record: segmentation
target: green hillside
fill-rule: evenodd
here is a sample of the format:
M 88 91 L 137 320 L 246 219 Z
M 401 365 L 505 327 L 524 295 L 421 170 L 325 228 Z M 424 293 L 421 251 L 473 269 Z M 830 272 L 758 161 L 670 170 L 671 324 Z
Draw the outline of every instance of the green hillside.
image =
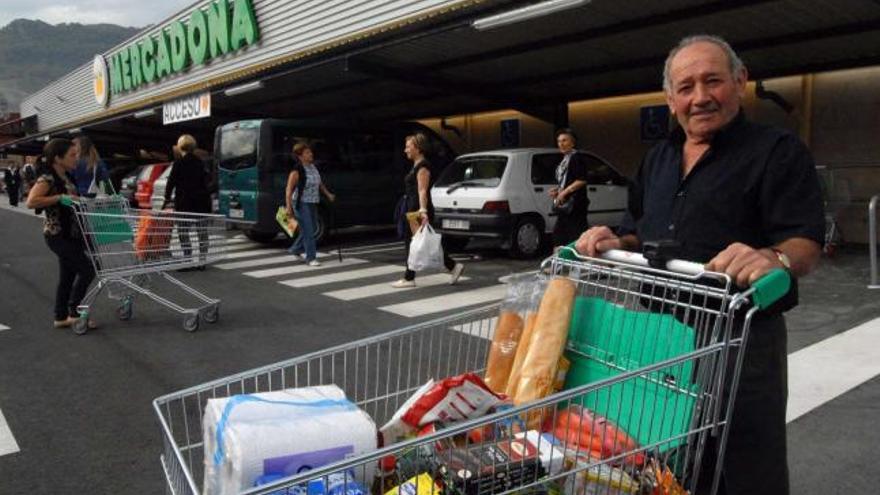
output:
M 0 99 L 5 98 L 8 104 L 9 111 L 18 111 L 21 100 L 81 65 L 90 62 L 94 55 L 104 51 L 136 34 L 140 29 L 107 24 L 85 25 L 74 23 L 59 24 L 54 26 L 41 21 L 18 19 L 0 29 Z

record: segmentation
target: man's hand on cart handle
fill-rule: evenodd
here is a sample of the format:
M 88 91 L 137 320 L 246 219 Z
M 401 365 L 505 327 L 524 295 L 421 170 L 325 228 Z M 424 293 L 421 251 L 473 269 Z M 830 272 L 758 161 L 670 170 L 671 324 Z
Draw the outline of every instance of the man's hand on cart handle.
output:
M 739 287 L 747 287 L 774 269 L 786 268 L 774 252 L 770 249 L 757 249 L 742 243 L 733 243 L 719 253 L 705 265 L 708 271 L 721 272 L 725 273 L 731 277 Z
M 600 254 L 610 250 L 621 250 L 638 251 L 640 242 L 634 235 L 617 236 L 608 226 L 593 226 L 582 234 L 575 244 L 575 248 L 580 254 L 592 257 L 598 257 Z

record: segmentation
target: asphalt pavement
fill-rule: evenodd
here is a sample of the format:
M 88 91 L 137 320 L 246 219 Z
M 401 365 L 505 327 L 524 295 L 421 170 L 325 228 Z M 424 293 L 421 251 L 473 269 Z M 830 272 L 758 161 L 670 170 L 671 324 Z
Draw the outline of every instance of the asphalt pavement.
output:
M 227 259 L 203 272 L 174 273 L 184 282 L 222 301 L 219 321 L 191 333 L 183 329 L 181 316 L 141 297 L 135 301 L 132 320 L 121 322 L 115 316 L 117 302 L 102 293 L 91 312 L 102 327 L 81 337 L 52 327 L 51 312 L 58 264 L 42 240 L 39 217 L 0 207 L 0 416 L 0 493 L 162 493 L 165 483 L 159 460 L 163 443 L 150 401 L 159 396 L 235 373 L 475 307 L 472 301 L 492 302 L 504 293 L 498 277 L 535 268 L 537 261 L 511 261 L 498 249 L 479 245 L 455 256 L 466 264 L 465 279 L 453 288 L 444 273 L 423 277 L 417 290 L 391 291 L 384 288 L 403 272 L 403 251 L 388 230 L 356 230 L 340 235 L 322 249 L 324 266 L 308 269 L 284 257 L 284 242 L 259 247 L 241 238 L 233 240 Z M 793 494 L 876 494 L 873 453 L 880 437 L 873 424 L 877 414 L 880 380 L 874 377 L 789 423 L 789 449 Z M 802 282 L 801 305 L 789 314 L 789 348 L 795 354 L 880 316 L 879 293 L 865 290 L 867 258 L 863 250 L 842 250 L 836 259 L 825 261 L 817 273 Z M 822 373 L 833 373 L 837 362 L 816 362 Z M 172 289 L 157 280 L 152 288 L 159 292 Z M 3 418 L 13 443 L 3 440 Z M 335 251 L 342 247 L 342 263 Z

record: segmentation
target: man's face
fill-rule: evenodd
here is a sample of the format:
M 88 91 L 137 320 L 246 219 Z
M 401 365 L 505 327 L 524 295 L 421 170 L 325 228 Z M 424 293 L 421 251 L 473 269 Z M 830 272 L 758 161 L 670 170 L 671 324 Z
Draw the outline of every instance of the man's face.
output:
M 747 76 L 745 68 L 738 74 L 731 74 L 729 60 L 721 47 L 709 42 L 699 42 L 688 46 L 677 53 L 670 64 L 670 89 L 666 96 L 668 105 L 690 140 L 707 141 L 721 128 L 735 118 L 739 111 L 745 92 Z

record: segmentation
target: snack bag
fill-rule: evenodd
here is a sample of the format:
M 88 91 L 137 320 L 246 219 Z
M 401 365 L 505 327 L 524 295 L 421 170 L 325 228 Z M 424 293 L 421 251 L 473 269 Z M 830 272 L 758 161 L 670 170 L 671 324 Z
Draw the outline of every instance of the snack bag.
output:
M 489 389 L 480 377 L 473 373 L 467 373 L 437 382 L 430 380 L 405 402 L 388 423 L 380 429 L 386 446 L 395 442 L 400 438 L 414 432 L 422 426 L 435 422 L 453 422 L 481 416 L 503 400 L 502 396 L 496 394 Z

